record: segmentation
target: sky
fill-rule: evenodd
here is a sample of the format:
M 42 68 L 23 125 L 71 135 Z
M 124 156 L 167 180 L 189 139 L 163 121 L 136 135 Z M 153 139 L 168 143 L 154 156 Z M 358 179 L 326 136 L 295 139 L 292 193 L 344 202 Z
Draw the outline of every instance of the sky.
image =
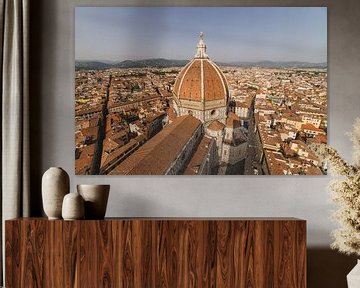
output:
M 211 60 L 221 62 L 246 61 L 299 61 L 319 63 L 327 61 L 327 9 L 323 7 L 223 7 L 75 7 L 75 60 L 87 60 L 112 61 L 135 60 L 153 58 L 161 58 L 185 60 L 192 59 L 195 54 L 200 32 L 203 32 L 208 54 Z

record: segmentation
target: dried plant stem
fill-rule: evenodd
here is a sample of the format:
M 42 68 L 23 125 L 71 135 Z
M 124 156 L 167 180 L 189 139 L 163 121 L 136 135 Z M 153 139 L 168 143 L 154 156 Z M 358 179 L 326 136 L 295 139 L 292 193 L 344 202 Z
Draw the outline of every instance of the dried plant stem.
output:
M 338 209 L 333 213 L 332 218 L 343 226 L 336 230 L 332 234 L 334 241 L 331 247 L 340 251 L 346 254 L 356 254 L 360 256 L 360 168 L 360 119 L 356 119 L 353 131 L 350 135 L 353 143 L 355 164 L 351 165 L 344 160 L 339 154 L 336 149 L 324 144 L 314 145 L 312 147 L 316 154 L 317 154 L 330 164 L 330 170 L 335 177 L 331 182 L 329 186 L 332 200 L 338 205 Z

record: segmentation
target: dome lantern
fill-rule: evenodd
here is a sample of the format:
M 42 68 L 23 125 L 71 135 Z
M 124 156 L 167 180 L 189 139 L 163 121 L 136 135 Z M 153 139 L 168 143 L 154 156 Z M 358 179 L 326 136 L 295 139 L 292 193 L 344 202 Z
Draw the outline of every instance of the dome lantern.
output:
M 207 59 L 209 58 L 207 54 L 206 53 L 206 45 L 204 41 L 204 36 L 203 32 L 200 32 L 199 41 L 197 47 L 197 51 L 195 55 L 195 58 Z

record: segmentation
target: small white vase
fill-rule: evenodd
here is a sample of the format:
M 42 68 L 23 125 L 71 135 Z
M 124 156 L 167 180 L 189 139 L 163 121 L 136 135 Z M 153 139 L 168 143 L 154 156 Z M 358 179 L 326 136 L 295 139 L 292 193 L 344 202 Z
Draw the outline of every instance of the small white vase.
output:
M 45 213 L 49 219 L 61 219 L 62 205 L 63 199 L 65 195 L 69 193 L 69 177 L 65 170 L 59 167 L 51 167 L 43 174 L 42 181 L 42 192 L 43 208 Z
M 359 288 L 360 286 L 360 260 L 358 260 L 356 265 L 355 266 L 350 272 L 347 276 L 347 278 L 348 288 Z
M 78 220 L 83 219 L 85 215 L 84 212 L 84 201 L 81 195 L 75 192 L 76 193 L 70 193 L 64 196 L 62 207 L 62 216 L 64 220 Z
M 110 185 L 96 185 L 80 184 L 82 185 L 77 185 L 77 189 L 78 193 L 82 196 L 85 202 L 85 219 L 103 219 L 106 213 L 107 203 L 110 189 Z

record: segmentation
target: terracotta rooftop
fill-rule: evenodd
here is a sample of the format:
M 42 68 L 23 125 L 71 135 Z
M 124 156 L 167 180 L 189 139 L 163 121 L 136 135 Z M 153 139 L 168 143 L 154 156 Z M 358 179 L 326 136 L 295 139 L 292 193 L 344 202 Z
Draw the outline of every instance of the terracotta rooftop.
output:
M 107 138 L 103 140 L 103 151 L 110 152 L 110 153 L 114 150 L 119 147 L 119 144 L 110 138 Z
M 127 137 L 128 131 L 129 133 L 129 128 L 127 127 L 123 129 L 118 131 L 118 132 L 111 130 L 110 130 L 106 133 L 106 137 L 111 139 L 115 141 L 116 141 L 121 138 L 126 137 Z
M 104 167 L 108 165 L 113 161 L 120 157 L 125 156 L 123 155 L 127 153 L 126 152 L 139 145 L 144 141 L 145 136 L 141 135 L 136 138 L 132 139 L 126 144 L 120 147 L 119 147 L 111 153 L 109 153 L 104 150 L 101 160 L 101 167 Z
M 85 137 L 93 137 L 91 138 L 96 139 L 98 138 L 99 128 L 98 126 L 93 126 L 95 127 L 90 127 L 82 129 L 81 130 L 81 134 Z
M 86 174 L 87 171 L 91 169 L 92 161 L 93 158 L 89 156 L 88 157 L 80 158 L 75 160 L 75 174 L 78 175 L 82 175 Z
M 304 149 L 303 150 L 307 148 L 307 146 L 303 141 L 299 140 L 292 140 L 290 143 L 290 148 L 294 150 L 300 149 Z M 295 144 L 297 145 L 294 145 Z
M 304 124 L 302 126 L 302 130 L 309 130 L 313 131 L 324 132 L 324 130 L 319 128 L 316 128 L 313 124 L 309 123 Z
M 98 125 L 99 121 L 100 117 L 101 116 L 97 115 L 93 117 L 89 120 L 89 127 L 99 126 Z
M 95 153 L 96 144 L 93 144 L 85 146 L 81 148 L 80 149 L 80 154 L 81 152 L 79 159 L 82 158 L 93 157 L 93 156 Z
M 173 121 L 177 116 L 175 109 L 172 107 L 170 107 L 167 111 L 168 117 L 170 121 Z
M 250 108 L 251 106 L 251 101 L 247 101 L 239 102 L 241 101 L 236 101 L 235 104 L 236 107 L 246 108 Z
M 282 150 L 286 157 L 292 157 L 296 155 L 295 151 L 291 149 L 287 143 L 283 143 L 282 145 L 281 143 Z
M 284 175 L 288 169 L 288 168 L 287 164 L 282 160 L 284 159 L 278 159 L 281 158 L 278 152 L 275 152 L 264 149 L 264 153 L 269 171 L 269 174 L 274 175 Z
M 208 138 L 209 137 L 204 136 L 200 142 L 189 163 L 186 168 L 184 172 L 184 175 L 197 175 L 199 171 L 199 169 L 206 159 L 207 156 L 209 152 L 210 146 L 212 139 Z
M 91 167 L 94 153 L 95 153 L 95 144 L 90 145 L 86 146 L 85 146 L 80 149 L 80 156 L 79 158 L 75 160 L 75 174 L 77 175 L 81 175 L 86 173 Z
M 281 117 L 284 118 L 285 118 L 291 121 L 293 121 L 302 122 L 302 121 L 301 117 L 291 112 L 287 113 L 286 113 Z
M 304 170 L 305 174 L 308 175 L 323 175 L 323 174 L 320 168 L 312 166 L 308 167 L 307 166 Z
M 80 110 L 76 111 L 75 115 L 76 117 L 78 116 L 82 116 L 87 114 L 96 113 L 100 113 L 102 110 L 102 106 L 100 105 L 98 105 L 94 107 L 87 107 Z
M 134 153 L 116 167 L 110 174 L 115 175 L 164 175 L 169 167 L 175 160 L 182 150 L 185 145 L 201 124 L 201 121 L 190 115 L 178 117 L 171 124 L 167 126 L 142 146 Z
M 217 120 L 215 120 L 211 122 L 210 125 L 207 126 L 207 129 L 215 131 L 218 131 L 223 130 L 224 126 L 225 128 L 225 125 Z
M 231 112 L 229 112 L 226 120 L 226 127 L 231 128 L 236 128 L 241 126 L 240 119 L 235 113 Z
M 322 134 L 318 135 L 316 135 L 316 136 L 312 138 L 308 138 L 307 141 L 307 143 L 322 143 L 327 144 L 327 136 Z

